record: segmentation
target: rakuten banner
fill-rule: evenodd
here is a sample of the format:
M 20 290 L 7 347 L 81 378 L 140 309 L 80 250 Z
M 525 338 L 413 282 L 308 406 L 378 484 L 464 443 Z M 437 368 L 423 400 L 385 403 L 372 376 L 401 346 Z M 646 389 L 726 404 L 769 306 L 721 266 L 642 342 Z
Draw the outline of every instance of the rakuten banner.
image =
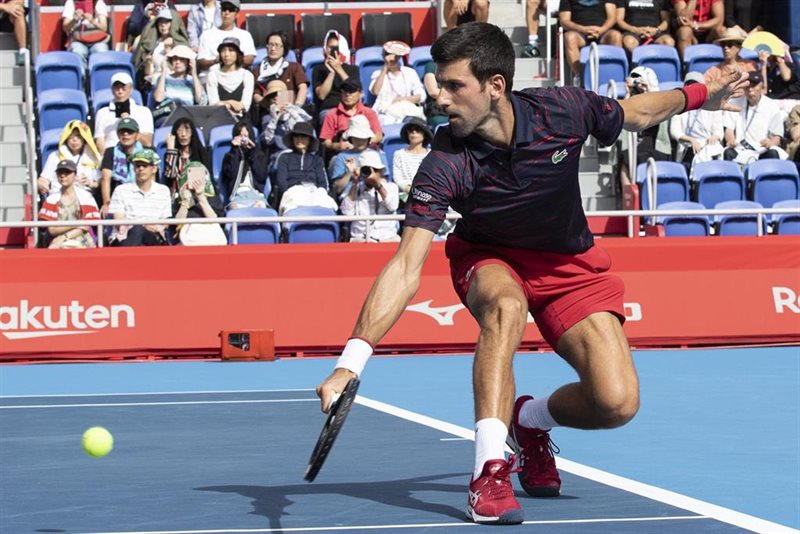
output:
M 221 247 L 82 250 L 8 250 L 0 252 L 0 355 L 1 359 L 206 355 L 218 354 L 221 330 L 273 329 L 278 354 L 301 352 L 333 353 L 343 346 L 375 277 L 394 252 L 395 244 L 338 244 Z M 625 280 L 626 332 L 633 346 L 800 342 L 800 237 L 770 236 L 761 238 L 686 238 L 606 239 L 599 242 L 613 258 L 613 271 Z M 424 269 L 421 287 L 399 321 L 378 347 L 385 350 L 471 350 L 477 337 L 477 325 L 453 292 L 442 244 L 436 242 Z M 528 349 L 545 345 L 531 317 L 523 342 Z

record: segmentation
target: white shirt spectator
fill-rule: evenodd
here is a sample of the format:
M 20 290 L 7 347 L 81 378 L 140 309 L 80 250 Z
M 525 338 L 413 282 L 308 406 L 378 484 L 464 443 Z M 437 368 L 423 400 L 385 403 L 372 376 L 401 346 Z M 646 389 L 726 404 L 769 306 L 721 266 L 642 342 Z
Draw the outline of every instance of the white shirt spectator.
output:
M 395 183 L 382 180 L 383 185 L 388 195 L 383 200 L 376 188 L 368 189 L 359 183 L 359 191 L 354 202 L 347 194 L 342 201 L 340 207 L 342 215 L 378 215 L 395 214 L 399 204 L 399 189 Z M 395 241 L 399 240 L 396 221 L 362 221 L 351 222 L 351 240 L 363 242 L 366 238 L 366 227 L 370 225 L 369 241 Z
M 95 119 L 94 139 L 104 137 L 105 148 L 113 147 L 118 143 L 117 128 L 118 119 L 109 105 L 99 110 Z M 147 134 L 152 135 L 154 131 L 153 120 L 152 114 L 149 108 L 136 104 L 131 98 L 130 103 L 130 116 L 138 123 L 140 134 Z
M 724 136 L 723 123 L 724 112 L 720 111 L 710 111 L 701 109 L 689 111 L 673 117 L 670 122 L 670 136 L 677 141 L 684 135 L 698 140 L 702 145 L 706 144 L 707 140 L 715 135 L 721 142 Z M 686 150 L 691 150 L 691 144 L 679 140 L 676 157 L 676 161 L 682 161 Z
M 402 122 L 407 115 L 415 116 L 425 119 L 420 106 L 426 99 L 426 91 L 418 74 L 413 68 L 402 66 L 398 72 L 391 71 L 387 72 L 373 107 L 378 114 L 382 124 L 393 124 Z M 406 97 L 420 95 L 419 106 L 407 101 L 394 102 L 397 97 Z M 370 92 L 382 70 L 378 69 L 372 73 L 369 88 Z
M 240 84 L 244 84 L 241 102 L 246 112 L 251 106 L 254 89 L 254 76 L 250 71 L 242 67 L 230 72 L 221 72 L 219 65 L 215 65 L 209 70 L 206 82 L 206 88 L 209 105 L 217 105 L 220 101 L 218 86 L 221 86 L 230 92 L 236 91 Z
M 759 151 L 763 140 L 776 135 L 782 137 L 784 136 L 783 114 L 777 104 L 770 98 L 762 95 L 756 106 L 750 106 L 745 100 L 739 113 L 727 113 L 724 120 L 724 127 L 734 131 L 736 142 L 740 144 L 744 142 L 751 148 Z
M 393 181 L 397 184 L 401 191 L 409 191 L 414 177 L 422 161 L 431 150 L 427 147 L 423 153 L 411 153 L 405 148 L 396 150 L 393 156 L 392 177 Z
M 244 56 L 255 56 L 256 52 L 253 39 L 251 34 L 245 30 L 236 27 L 229 30 L 223 30 L 219 28 L 212 28 L 205 31 L 200 36 L 197 59 L 214 60 L 218 57 L 218 48 L 225 37 L 234 37 L 239 39 L 240 48 Z
M 109 204 L 109 211 L 111 215 L 122 214 L 124 219 L 164 219 L 172 217 L 172 205 L 170 190 L 166 185 L 153 182 L 147 192 L 141 190 L 135 181 L 118 185 L 115 189 Z M 127 234 L 127 227 L 115 227 L 113 239 L 124 240 Z

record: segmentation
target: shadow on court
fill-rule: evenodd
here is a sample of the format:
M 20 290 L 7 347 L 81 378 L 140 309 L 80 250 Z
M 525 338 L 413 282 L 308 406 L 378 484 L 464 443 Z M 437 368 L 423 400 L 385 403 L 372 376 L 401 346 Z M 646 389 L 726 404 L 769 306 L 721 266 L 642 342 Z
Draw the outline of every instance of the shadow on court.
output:
M 418 499 L 412 494 L 422 492 L 433 492 L 454 493 L 459 495 L 458 499 L 463 501 L 466 506 L 466 479 L 472 473 L 449 473 L 407 479 L 375 482 L 319 483 L 308 483 L 278 486 L 257 486 L 235 485 L 199 487 L 195 490 L 228 493 L 237 493 L 253 500 L 253 514 L 267 517 L 271 528 L 280 529 L 282 516 L 290 514 L 284 510 L 295 502 L 290 496 L 328 495 L 332 496 L 331 505 L 338 508 L 336 496 L 348 497 L 372 501 L 384 505 L 443 516 L 466 522 L 464 507 L 458 508 L 451 506 Z M 434 481 L 459 477 L 459 482 L 449 484 Z

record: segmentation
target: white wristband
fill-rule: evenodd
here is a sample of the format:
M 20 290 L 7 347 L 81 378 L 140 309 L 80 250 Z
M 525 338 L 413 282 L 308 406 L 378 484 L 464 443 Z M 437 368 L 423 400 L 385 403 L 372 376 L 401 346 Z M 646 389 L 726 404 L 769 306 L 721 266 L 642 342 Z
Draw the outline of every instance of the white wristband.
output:
M 360 377 L 367 362 L 373 351 L 372 345 L 360 338 L 350 338 L 337 361 L 335 368 L 344 368 L 351 371 Z

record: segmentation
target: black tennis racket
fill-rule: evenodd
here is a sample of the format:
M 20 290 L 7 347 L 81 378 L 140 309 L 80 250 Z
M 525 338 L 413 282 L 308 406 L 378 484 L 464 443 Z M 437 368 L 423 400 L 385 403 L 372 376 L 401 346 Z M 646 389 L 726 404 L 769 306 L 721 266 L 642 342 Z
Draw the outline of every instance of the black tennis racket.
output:
M 306 481 L 311 482 L 315 479 L 326 459 L 345 421 L 354 401 L 360 382 L 357 378 L 352 378 L 347 384 L 340 396 L 336 399 L 331 407 L 327 418 L 311 456 L 304 475 Z

